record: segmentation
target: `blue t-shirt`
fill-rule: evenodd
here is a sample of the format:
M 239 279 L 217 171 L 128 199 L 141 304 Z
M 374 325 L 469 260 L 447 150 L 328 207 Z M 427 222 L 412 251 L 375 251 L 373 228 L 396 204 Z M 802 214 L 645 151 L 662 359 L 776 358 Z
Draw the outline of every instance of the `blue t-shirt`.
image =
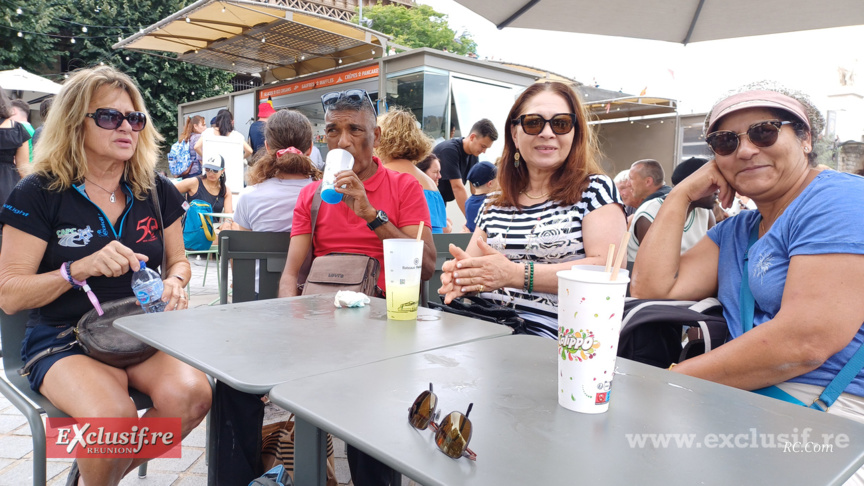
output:
M 424 189 L 423 192 L 427 202 L 431 218 L 432 234 L 441 234 L 446 226 L 447 225 L 445 204 L 439 191 Z
M 479 210 L 486 198 L 488 194 L 476 194 L 470 196 L 466 201 L 465 205 L 466 221 L 466 226 L 471 232 L 475 231 L 477 215 Z
M 837 254 L 864 254 L 864 178 L 849 174 L 826 170 L 819 174 L 786 209 L 763 237 L 756 241 L 750 250 L 748 267 L 750 287 L 755 300 L 754 326 L 770 321 L 779 312 L 791 257 L 798 255 Z M 739 303 L 739 292 L 743 271 L 743 259 L 748 246 L 751 229 L 760 223 L 762 217 L 758 211 L 744 211 L 709 230 L 708 236 L 720 249 L 718 264 L 718 298 L 721 302 L 731 335 L 736 338 L 743 334 Z M 817 369 L 788 381 L 826 387 L 864 341 L 864 325 L 850 344 L 841 351 L 830 358 Z M 845 391 L 858 396 L 864 396 L 864 372 L 860 372 Z

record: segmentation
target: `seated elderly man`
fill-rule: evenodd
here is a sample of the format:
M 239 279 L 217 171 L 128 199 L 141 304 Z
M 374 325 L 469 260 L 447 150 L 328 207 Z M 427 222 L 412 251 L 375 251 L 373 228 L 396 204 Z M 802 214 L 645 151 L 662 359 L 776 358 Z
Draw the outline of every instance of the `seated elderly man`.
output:
M 682 254 L 701 240 L 716 223 L 713 211 L 716 194 L 710 194 L 697 201 L 693 201 L 688 208 L 680 249 Z M 640 245 L 639 243 L 650 228 L 665 199 L 666 195 L 650 199 L 641 205 L 633 218 L 633 225 L 640 234 L 639 239 L 631 238 L 628 244 L 628 261 L 634 262 Z M 673 186 L 678 184 L 701 167 L 709 162 L 706 158 L 693 157 L 680 163 L 675 169 L 671 177 Z
M 330 93 L 321 97 L 325 110 L 325 133 L 329 149 L 343 149 L 354 155 L 354 169 L 338 172 L 335 182 L 336 191 L 343 194 L 343 200 L 336 204 L 321 203 L 313 236 L 311 236 L 311 207 L 313 198 L 321 183 L 317 180 L 302 189 L 295 208 L 291 241 L 285 268 L 280 282 L 279 297 L 298 295 L 297 281 L 302 265 L 314 239 L 314 258 L 335 252 L 360 253 L 376 258 L 382 267 L 378 285 L 386 293 L 383 256 L 383 240 L 390 238 L 413 238 L 417 233 L 420 223 L 424 225 L 422 236 L 425 242 L 421 276 L 427 281 L 434 271 L 436 254 L 431 232 L 430 213 L 420 185 L 413 176 L 386 169 L 378 158 L 372 155 L 382 130 L 376 126 L 376 115 L 369 96 L 361 90 L 352 90 L 345 92 Z M 392 473 L 390 468 L 348 445 L 348 457 L 353 483 L 358 486 L 389 484 Z

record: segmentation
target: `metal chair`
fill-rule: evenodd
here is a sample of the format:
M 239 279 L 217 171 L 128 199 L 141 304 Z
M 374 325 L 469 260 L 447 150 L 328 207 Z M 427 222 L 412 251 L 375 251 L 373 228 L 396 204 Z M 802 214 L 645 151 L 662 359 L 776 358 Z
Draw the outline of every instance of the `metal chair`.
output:
M 216 262 L 217 278 L 219 282 L 221 293 L 221 286 L 219 254 L 218 246 L 215 244 L 208 249 L 204 250 L 185 250 L 185 255 L 187 259 L 192 255 L 200 256 L 201 255 L 206 255 L 205 268 L 202 282 L 202 286 L 206 284 L 207 273 L 211 256 L 213 256 Z M 187 300 L 190 296 L 190 292 L 191 280 L 186 284 Z
M 257 272 L 259 283 L 258 300 L 277 298 L 279 283 L 285 264 L 290 240 L 290 232 L 257 232 L 226 230 L 219 233 L 219 248 L 221 268 L 220 285 L 220 303 L 227 304 L 229 261 L 232 267 L 233 293 L 232 302 L 236 303 L 256 300 L 255 289 L 255 277 Z
M 19 375 L 17 371 L 24 364 L 19 351 L 24 338 L 29 311 L 21 311 L 12 316 L 0 311 L 0 342 L 5 350 L 2 357 L 6 381 L 0 378 L 0 393 L 5 397 L 26 417 L 30 427 L 33 441 L 33 485 L 46 485 L 46 432 L 40 415 L 44 413 L 49 417 L 69 417 L 53 406 L 49 400 L 40 394 L 31 390 L 27 378 Z M 152 407 L 152 402 L 148 396 L 130 387 L 129 392 L 138 410 Z M 138 473 L 140 478 L 146 477 L 147 465 L 146 462 L 139 467 Z
M 444 233 L 442 234 L 433 234 L 433 239 L 436 249 L 436 255 L 435 271 L 429 281 L 423 284 L 432 300 L 439 302 L 437 291 L 441 286 L 441 275 L 444 262 L 453 258 L 449 251 L 449 244 L 453 243 L 458 247 L 462 249 L 466 249 L 473 233 Z

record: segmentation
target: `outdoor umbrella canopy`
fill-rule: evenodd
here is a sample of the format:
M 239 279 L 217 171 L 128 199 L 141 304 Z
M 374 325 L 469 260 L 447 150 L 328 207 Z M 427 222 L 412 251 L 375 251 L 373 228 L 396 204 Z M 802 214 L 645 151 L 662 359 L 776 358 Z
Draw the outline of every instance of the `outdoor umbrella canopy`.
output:
M 31 73 L 21 68 L 10 70 L 0 72 L 0 85 L 12 99 L 22 99 L 30 103 L 38 98 L 40 98 L 58 93 L 63 86 L 40 76 Z
M 582 0 L 455 0 L 495 24 L 498 28 L 513 27 L 639 38 L 687 44 L 694 42 L 864 24 L 864 1 L 859 0 Z

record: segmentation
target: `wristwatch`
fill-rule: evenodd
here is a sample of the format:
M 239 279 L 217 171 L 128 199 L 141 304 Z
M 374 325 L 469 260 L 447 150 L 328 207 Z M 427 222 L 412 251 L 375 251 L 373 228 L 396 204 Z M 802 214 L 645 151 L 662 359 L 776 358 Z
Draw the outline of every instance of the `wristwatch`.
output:
M 380 226 L 390 221 L 386 213 L 382 210 L 377 210 L 377 214 L 375 219 L 367 224 L 368 228 L 373 231 Z

